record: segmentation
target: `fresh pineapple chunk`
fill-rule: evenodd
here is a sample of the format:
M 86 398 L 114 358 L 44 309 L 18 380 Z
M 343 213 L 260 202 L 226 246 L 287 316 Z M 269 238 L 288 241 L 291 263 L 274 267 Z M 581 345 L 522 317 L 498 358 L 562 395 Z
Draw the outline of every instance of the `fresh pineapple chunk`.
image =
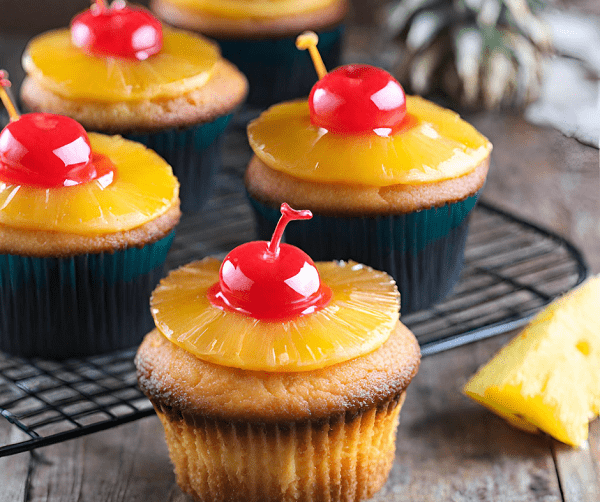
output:
M 311 124 L 308 103 L 304 101 L 296 101 L 279 104 L 270 108 L 248 126 L 248 137 L 255 154 L 272 169 L 309 181 L 349 183 L 372 186 L 384 186 L 433 182 L 462 176 L 472 171 L 488 157 L 492 148 L 491 143 L 473 127 L 455 113 L 416 96 L 406 96 L 407 112 L 417 119 L 415 126 L 389 136 L 380 136 L 374 133 L 353 135 L 330 133 Z
M 376 349 L 386 341 L 398 321 L 399 311 L 399 294 L 392 278 L 386 274 L 352 262 L 348 263 L 325 262 L 316 264 L 323 283 L 331 288 L 333 295 L 329 304 L 319 311 L 282 322 L 262 321 L 240 313 L 222 310 L 212 305 L 206 294 L 209 287 L 219 281 L 220 261 L 208 258 L 187 265 L 169 274 L 154 292 L 151 301 L 151 311 L 160 332 L 169 340 L 202 360 L 239 369 L 290 372 L 318 369 L 366 354 Z
M 165 27 L 163 33 L 163 47 L 159 53 L 141 61 L 90 55 L 72 44 L 69 29 L 51 31 L 38 36 L 29 43 L 23 58 L 23 65 L 27 73 L 40 82 L 43 87 L 63 97 L 78 100 L 91 100 L 97 102 L 116 102 L 163 98 L 178 96 L 202 86 L 210 78 L 215 64 L 220 57 L 220 50 L 215 44 L 198 35 Z
M 171 167 L 157 154 L 140 143 L 126 140 L 119 136 L 108 136 L 96 133 L 88 133 L 92 151 L 107 156 L 116 167 L 114 180 L 105 187 L 99 180 L 72 186 L 49 188 L 11 184 L 0 181 L 0 224 L 23 229 L 66 232 L 81 235 L 97 235 L 133 229 L 164 214 L 176 203 L 179 191 L 179 183 L 172 173 Z
M 472 377 L 463 389 L 466 394 L 506 419 L 513 425 L 529 432 L 543 431 L 563 442 L 575 446 L 581 445 L 588 437 L 588 422 L 600 414 L 600 276 L 596 276 L 565 296 L 555 301 L 544 310 L 514 339 Z

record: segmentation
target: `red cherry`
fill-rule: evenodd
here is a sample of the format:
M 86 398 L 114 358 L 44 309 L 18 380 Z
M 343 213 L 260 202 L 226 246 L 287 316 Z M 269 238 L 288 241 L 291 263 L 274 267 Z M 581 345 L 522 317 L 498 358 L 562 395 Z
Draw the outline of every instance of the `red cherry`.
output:
M 114 2 L 109 9 L 101 0 L 89 9 L 76 16 L 71 23 L 71 38 L 74 45 L 98 56 L 112 56 L 129 59 L 144 60 L 160 51 L 162 47 L 163 34 L 160 22 L 149 12 L 144 9 L 125 6 L 125 2 Z
M 72 119 L 64 116 L 42 113 L 30 113 L 11 121 L 0 133 L 0 180 L 11 184 L 39 186 L 45 188 L 74 185 L 99 179 L 105 187 L 114 179 L 114 167 L 108 159 L 98 155 L 93 155 L 87 133 L 79 123 Z
M 311 313 L 325 306 L 331 298 L 332 294 L 330 288 L 322 284 L 317 270 L 311 258 L 297 247 L 280 243 L 284 228 L 290 220 L 312 218 L 311 211 L 294 211 L 285 202 L 281 207 L 282 216 L 270 242 L 262 241 L 249 242 L 235 248 L 227 255 L 221 266 L 219 282 L 210 288 L 208 294 L 211 303 L 220 308 L 234 310 L 261 320 L 271 321 L 291 319 L 300 315 Z
M 406 100 L 404 91 L 398 81 L 384 70 L 368 65 L 347 65 L 338 68 L 327 74 L 314 85 L 309 96 L 310 115 L 312 124 L 336 133 L 362 133 L 372 131 L 384 136 L 402 129 L 406 113 Z

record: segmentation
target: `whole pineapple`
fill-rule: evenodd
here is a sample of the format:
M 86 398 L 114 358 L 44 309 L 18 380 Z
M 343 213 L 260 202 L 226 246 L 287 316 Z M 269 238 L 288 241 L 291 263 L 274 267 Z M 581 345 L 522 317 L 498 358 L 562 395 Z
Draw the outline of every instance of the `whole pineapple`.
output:
M 538 97 L 540 87 L 543 57 L 552 51 L 552 43 L 549 29 L 533 12 L 543 6 L 542 0 L 399 0 L 386 7 L 382 20 L 388 40 L 399 42 L 403 48 L 401 60 L 395 71 L 397 78 L 412 92 L 423 95 L 441 91 L 466 108 L 478 108 L 523 107 Z

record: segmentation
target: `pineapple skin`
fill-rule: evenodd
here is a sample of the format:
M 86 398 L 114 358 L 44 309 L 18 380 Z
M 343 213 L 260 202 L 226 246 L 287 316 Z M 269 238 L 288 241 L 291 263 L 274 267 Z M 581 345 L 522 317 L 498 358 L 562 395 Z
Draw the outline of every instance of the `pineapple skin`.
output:
M 418 370 L 420 355 L 418 344 L 410 331 L 398 322 L 390 338 L 378 349 L 368 355 L 318 370 L 294 373 L 263 372 L 234 369 L 202 361 L 170 342 L 156 330 L 147 335 L 136 356 L 139 384 L 154 406 L 165 428 L 166 439 L 180 488 L 199 500 L 216 502 L 221 501 L 359 501 L 370 497 L 384 485 L 394 457 L 396 428 L 407 386 Z

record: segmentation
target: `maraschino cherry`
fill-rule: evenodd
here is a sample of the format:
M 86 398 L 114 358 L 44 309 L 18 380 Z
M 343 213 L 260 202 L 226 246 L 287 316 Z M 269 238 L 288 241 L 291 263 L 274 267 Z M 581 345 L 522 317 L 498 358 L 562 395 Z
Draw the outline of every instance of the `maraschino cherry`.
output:
M 311 122 L 314 125 L 336 133 L 351 134 L 373 132 L 381 136 L 387 136 L 409 126 L 410 117 L 407 117 L 405 93 L 399 82 L 385 70 L 368 65 L 355 64 L 342 66 L 328 73 L 317 50 L 318 36 L 313 32 L 305 32 L 297 38 L 296 44 L 299 49 L 308 49 L 312 58 L 320 80 L 313 87 L 308 99 Z
M 98 56 L 109 56 L 137 60 L 144 60 L 160 51 L 162 47 L 163 35 L 161 23 L 149 12 L 140 8 L 128 7 L 123 0 L 116 0 L 108 8 L 104 0 L 96 0 L 90 9 L 76 16 L 71 23 L 71 38 L 74 45 Z
M 264 241 L 257 241 L 246 243 L 235 248 L 227 255 L 220 268 L 219 281 L 209 289 L 208 294 L 211 304 L 224 309 L 231 309 L 264 321 L 280 321 L 311 313 L 326 306 L 332 295 L 330 288 L 321 283 L 320 276 L 311 258 L 297 247 L 280 242 L 288 221 L 313 218 L 309 210 L 296 211 L 284 202 L 281 207 L 281 217 L 270 242 Z
M 5 90 L 10 84 L 5 71 L 0 70 L 0 98 L 9 112 L 10 122 L 0 133 L 0 181 L 12 184 L 36 186 L 46 188 L 76 185 L 97 179 L 103 187 L 111 183 L 114 177 L 114 166 L 108 158 L 97 154 L 93 154 L 87 133 L 79 123 L 69 117 L 44 113 L 31 113 L 20 116 Z

